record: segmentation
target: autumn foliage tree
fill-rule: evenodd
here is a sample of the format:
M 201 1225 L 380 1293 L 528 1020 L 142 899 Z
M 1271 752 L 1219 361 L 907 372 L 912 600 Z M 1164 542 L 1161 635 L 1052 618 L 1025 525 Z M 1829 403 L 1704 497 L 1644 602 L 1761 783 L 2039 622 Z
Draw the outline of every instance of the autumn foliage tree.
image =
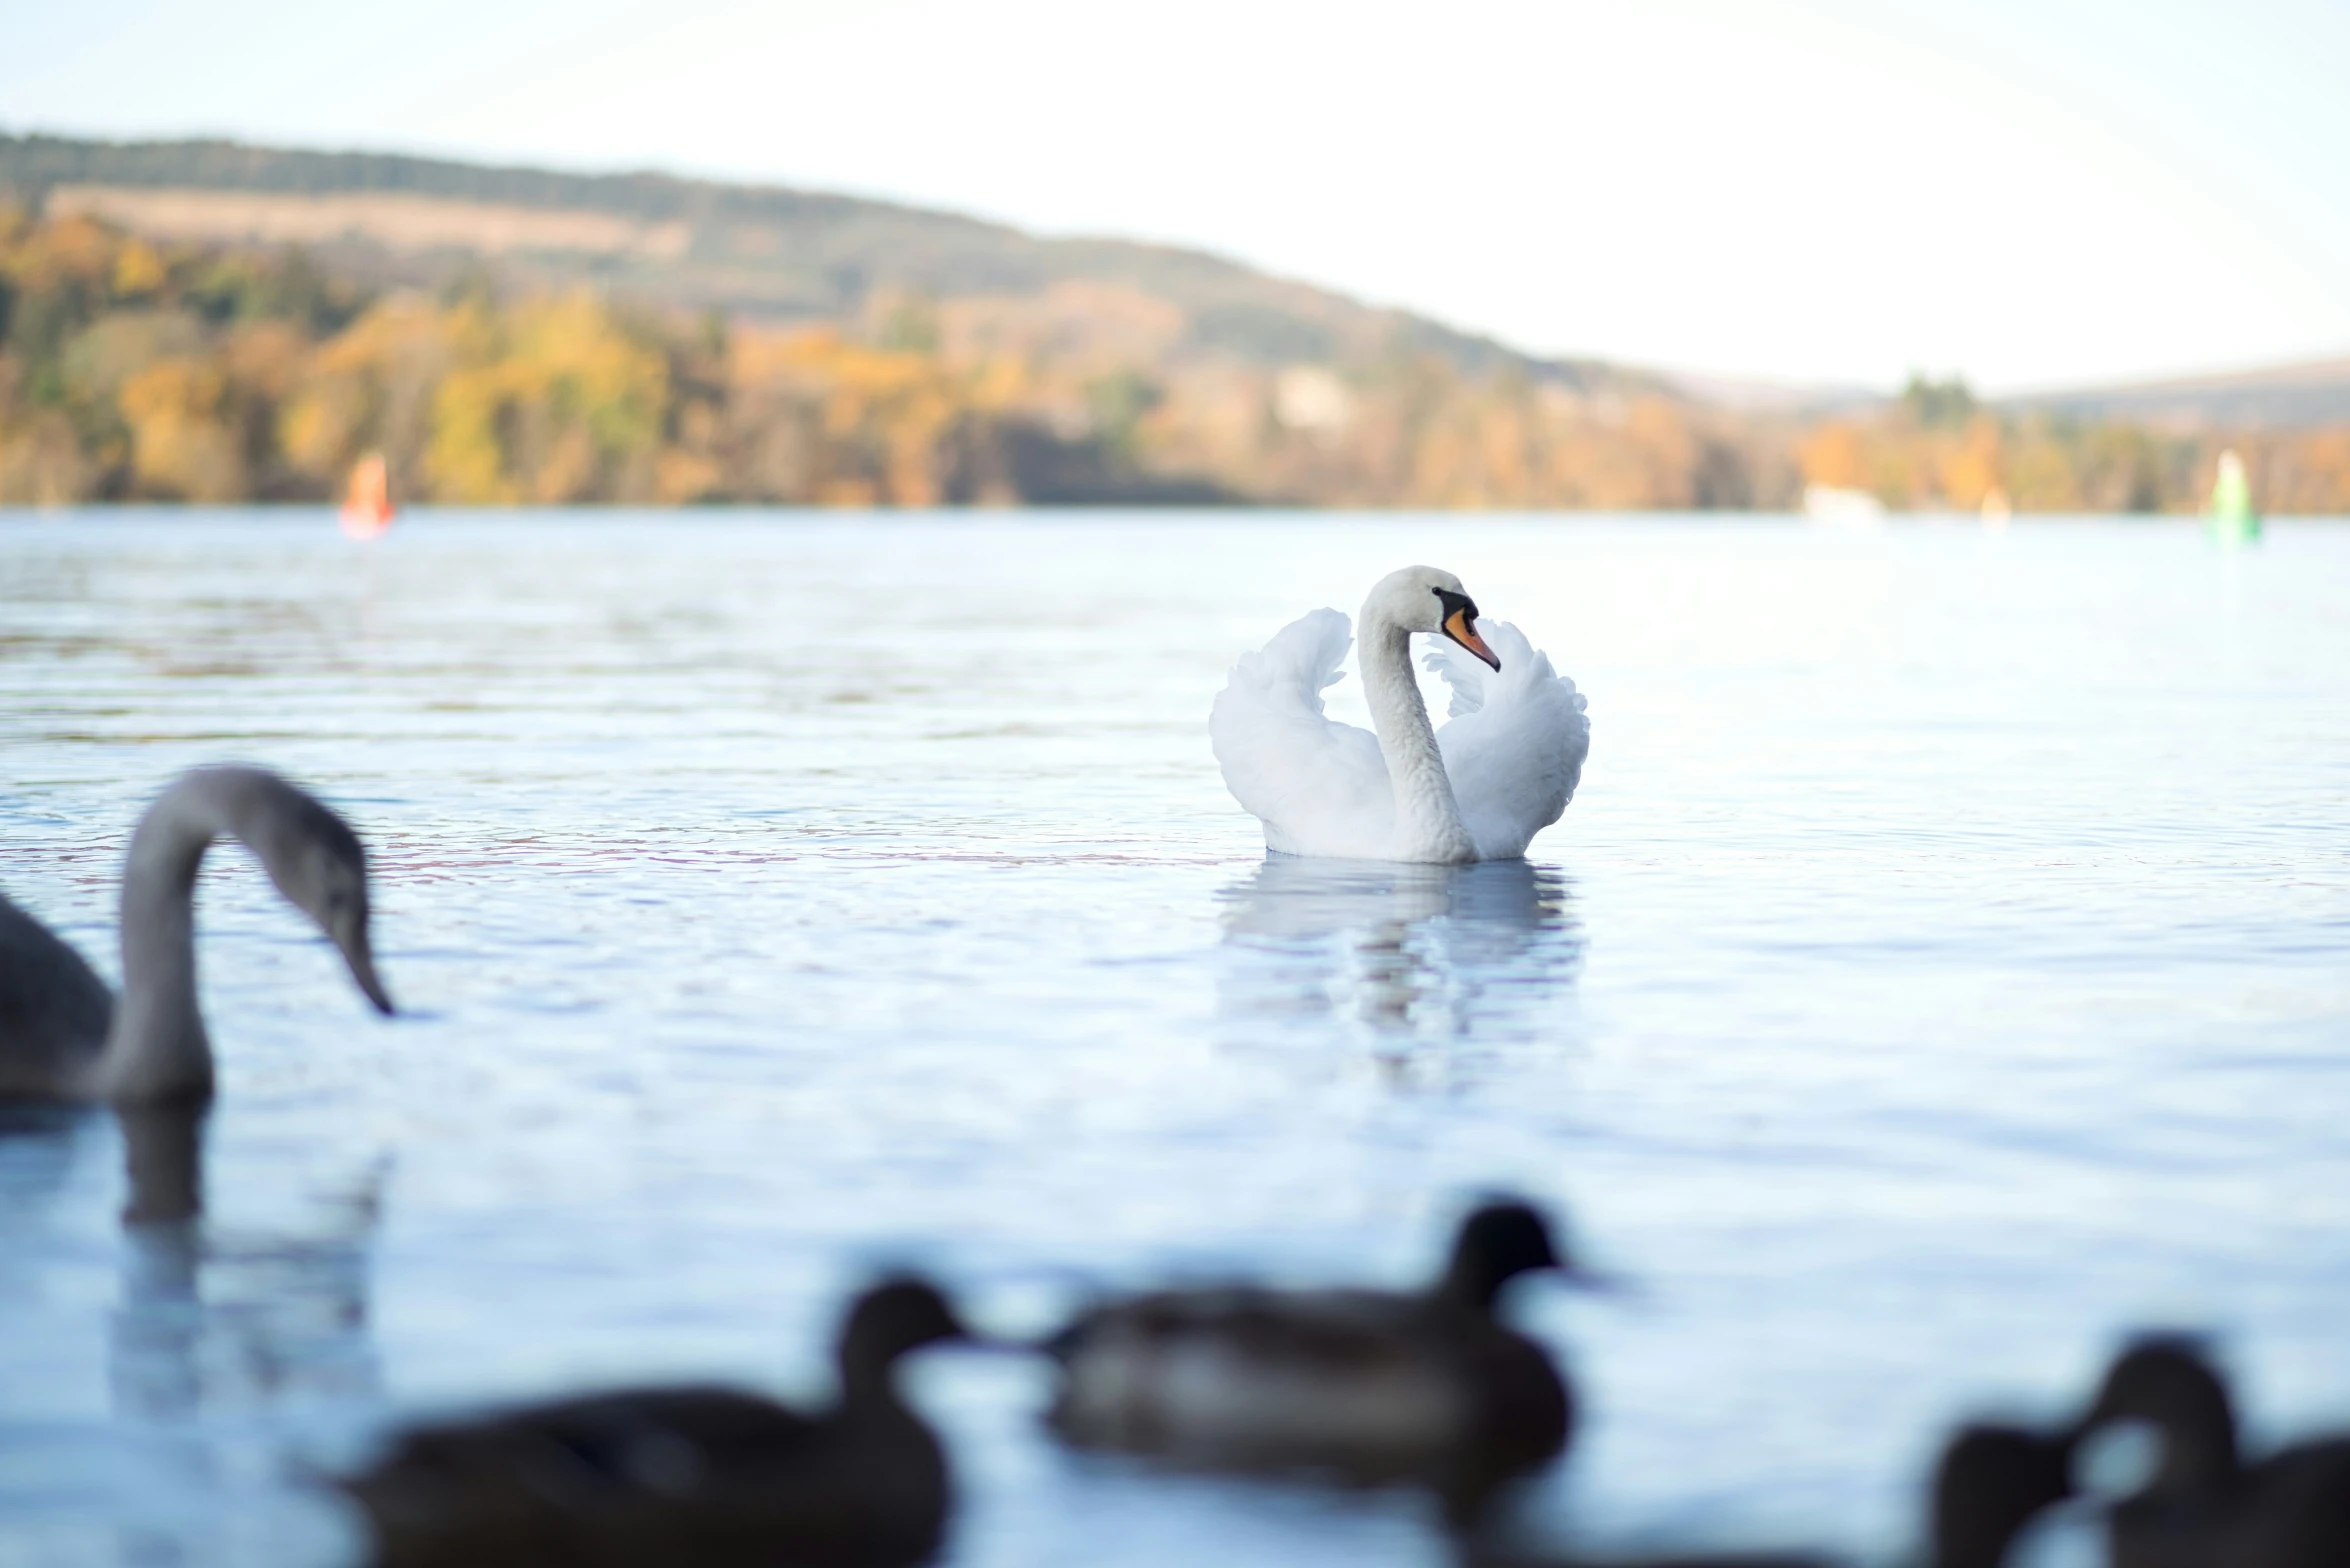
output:
M 81 217 L 44 221 L 0 210 L 0 504 L 59 505 L 91 500 L 327 500 L 365 453 L 383 454 L 399 499 L 469 505 L 743 502 L 864 506 L 1242 500 L 1377 508 L 1787 508 L 1809 483 L 1870 492 L 1893 507 L 1975 509 L 1997 495 L 2023 511 L 2185 510 L 2199 505 L 2221 446 L 2236 446 L 2270 510 L 2350 511 L 2350 430 L 2196 432 L 2012 413 L 1982 406 L 1958 383 L 1916 380 L 1898 401 L 1827 418 L 1752 415 L 1706 405 L 1653 380 L 1506 366 L 1480 373 L 1410 340 L 1282 366 L 1206 349 L 1170 301 L 1123 284 L 1062 282 L 1034 295 L 933 300 L 882 292 L 848 318 L 762 324 L 638 308 L 586 291 L 507 295 L 484 273 L 465 273 L 437 292 L 373 290 L 325 273 L 299 251 L 155 243 Z

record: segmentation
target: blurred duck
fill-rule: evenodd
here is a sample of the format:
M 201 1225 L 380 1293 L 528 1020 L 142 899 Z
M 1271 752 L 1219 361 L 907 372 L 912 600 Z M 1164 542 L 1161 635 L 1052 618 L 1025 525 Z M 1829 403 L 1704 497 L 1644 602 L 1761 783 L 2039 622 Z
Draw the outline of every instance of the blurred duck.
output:
M 1954 1433 L 1939 1458 L 1929 1496 L 1929 1568 L 1999 1568 L 2016 1536 L 2037 1513 L 2069 1496 L 2070 1434 L 2049 1435 L 2013 1426 L 1968 1425 Z M 1521 1556 L 1472 1544 L 1464 1556 L 1464 1568 L 1826 1568 L 1836 1560 L 1823 1555 L 1799 1553 L 1728 1553 L 1619 1558 Z
M 649 1388 L 554 1402 L 477 1420 L 414 1429 L 366 1472 L 341 1483 L 368 1515 L 380 1568 L 637 1564 L 687 1568 L 757 1564 L 767 1568 L 885 1568 L 926 1562 L 939 1546 L 950 1504 L 950 1477 L 942 1445 L 897 1393 L 893 1370 L 900 1357 L 925 1345 L 970 1337 L 941 1292 L 925 1281 L 905 1277 L 878 1284 L 854 1302 L 838 1343 L 839 1399 L 831 1409 L 806 1414 L 752 1394 L 716 1387 Z
M 1625 1557 L 1559 1555 L 1494 1548 L 1472 1544 L 1458 1556 L 1459 1568 L 1838 1568 L 1838 1558 L 1799 1552 L 1727 1552 Z
M 214 1086 L 213 1058 L 198 1004 L 193 929 L 193 897 L 197 870 L 214 839 L 234 836 L 257 855 L 282 895 L 314 920 L 340 949 L 357 984 L 381 1013 L 394 1008 L 375 972 L 369 939 L 369 892 L 364 850 L 349 824 L 316 798 L 272 772 L 252 767 L 222 766 L 191 770 L 168 787 L 142 817 L 129 846 L 122 883 L 120 935 L 124 991 L 119 1003 L 79 954 L 27 913 L 0 897 L 0 1097 L 152 1102 L 206 1098 Z
M 1929 1504 L 1930 1562 L 1933 1568 L 1999 1568 L 2015 1538 L 2042 1512 L 2074 1495 L 2070 1472 L 2074 1438 L 2070 1432 L 2046 1433 L 2013 1425 L 1977 1424 L 1960 1427 L 1945 1445 L 1936 1468 Z
M 1564 1262 L 1542 1215 L 1514 1200 L 1481 1206 L 1461 1223 L 1448 1267 L 1431 1288 L 1415 1293 L 1344 1290 L 1288 1292 L 1245 1286 L 1169 1291 L 1097 1305 L 1049 1342 L 1063 1374 L 1051 1425 L 1074 1445 L 1151 1454 L 1183 1465 L 1232 1470 L 1309 1471 L 1360 1484 L 1411 1481 L 1434 1486 L 1459 1514 L 1472 1513 L 1499 1483 L 1562 1452 L 1571 1435 L 1574 1408 L 1569 1390 L 1542 1347 L 1496 1320 L 1495 1306 L 1503 1286 L 1523 1273 L 1545 1269 L 1588 1284 L 1593 1278 Z
M 2112 1365 L 2082 1426 L 2084 1435 L 2116 1423 L 2146 1423 L 2160 1443 L 2160 1459 L 2143 1487 L 2114 1505 L 2108 1520 L 2110 1562 L 2117 1568 L 2350 1568 L 2350 1436 L 2330 1436 L 2283 1450 L 2249 1466 L 2239 1456 L 2235 1416 L 2226 1384 L 2196 1339 L 2178 1335 L 2152 1335 L 2128 1345 Z

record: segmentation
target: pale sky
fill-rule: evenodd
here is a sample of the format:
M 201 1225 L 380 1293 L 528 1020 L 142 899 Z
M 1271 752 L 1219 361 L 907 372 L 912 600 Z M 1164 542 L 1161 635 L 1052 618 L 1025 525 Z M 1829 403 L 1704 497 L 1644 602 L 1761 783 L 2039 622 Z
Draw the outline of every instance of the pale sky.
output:
M 412 151 L 593 170 L 642 167 L 885 196 L 1064 234 L 1109 234 L 1187 243 L 1549 352 L 1768 379 L 1892 385 L 1913 367 L 1961 373 L 1992 392 L 2350 354 L 2350 5 L 2341 0 L 1938 0 L 1447 1 L 1401 9 L 1350 0 L 791 0 L 755 5 L 712 0 L 428 0 L 373 8 L 264 0 L 0 0 L 0 128 L 118 136 L 220 134 L 277 144 Z

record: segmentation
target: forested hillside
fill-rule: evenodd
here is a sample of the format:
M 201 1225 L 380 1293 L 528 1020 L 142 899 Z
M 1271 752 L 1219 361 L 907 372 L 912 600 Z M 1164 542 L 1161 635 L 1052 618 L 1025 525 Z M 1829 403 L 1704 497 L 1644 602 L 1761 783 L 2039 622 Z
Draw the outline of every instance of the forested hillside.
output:
M 1235 357 L 1169 358 L 1184 318 L 1164 300 L 1110 284 L 1060 284 L 1037 296 L 940 299 L 882 290 L 847 319 L 773 323 L 639 303 L 583 287 L 537 290 L 473 269 L 434 290 L 382 286 L 332 270 L 306 249 L 154 241 L 84 216 L 41 219 L 0 217 L 0 502 L 55 504 L 93 498 L 298 499 L 328 496 L 363 451 L 384 451 L 400 495 L 451 502 L 750 501 L 879 504 L 1277 501 L 1431 505 L 1738 505 L 1754 498 L 1752 459 L 1698 422 L 1705 413 L 1661 393 L 1587 395 L 1509 368 L 1476 377 L 1435 352 L 1395 353 L 1341 368 L 1304 362 L 1273 368 Z
M 632 226 L 648 241 L 501 246 L 500 269 L 533 286 L 588 283 L 648 301 L 771 318 L 853 316 L 879 292 L 912 292 L 934 297 L 1031 296 L 1070 282 L 1126 288 L 1167 301 L 1184 315 L 1174 349 L 1229 354 L 1260 363 L 1339 359 L 1382 353 L 1433 353 L 1469 374 L 1508 367 L 1571 379 L 1608 377 L 1607 366 L 1548 364 L 1407 313 L 1374 309 L 1328 291 L 1271 277 L 1203 253 L 1106 239 L 1050 239 L 956 215 L 828 194 L 680 179 L 663 174 L 577 175 L 389 155 L 274 150 L 216 141 L 124 143 L 0 136 L 0 193 L 35 211 L 49 211 L 52 197 L 136 215 L 140 196 L 202 192 L 249 198 L 374 198 L 387 204 L 377 215 L 356 207 L 342 232 L 315 243 L 343 268 L 389 282 L 436 284 L 469 253 L 495 246 L 502 214 L 597 214 Z M 479 228 L 473 244 L 403 244 L 397 203 L 438 202 L 450 217 L 470 208 Z M 234 239 L 253 226 L 224 203 L 205 213 L 180 212 L 187 238 Z
M 284 152 L 205 142 L 120 145 L 0 136 L 0 505 L 108 499 L 323 499 L 365 452 L 383 452 L 401 498 L 465 503 L 732 502 L 863 504 L 1236 502 L 1410 507 L 1766 508 L 1796 505 L 1808 484 L 1867 491 L 1894 507 L 2047 510 L 2194 510 L 2224 446 L 2244 453 L 2260 503 L 2271 511 L 2350 511 L 2350 431 L 2319 378 L 2229 378 L 2216 414 L 2127 394 L 1986 407 L 1959 385 L 1916 381 L 1903 397 L 1836 408 L 1719 406 L 1663 376 L 1591 362 L 1555 362 L 1191 252 L 1108 241 L 1045 240 L 975 220 L 832 196 L 640 175 L 582 176 L 367 155 Z

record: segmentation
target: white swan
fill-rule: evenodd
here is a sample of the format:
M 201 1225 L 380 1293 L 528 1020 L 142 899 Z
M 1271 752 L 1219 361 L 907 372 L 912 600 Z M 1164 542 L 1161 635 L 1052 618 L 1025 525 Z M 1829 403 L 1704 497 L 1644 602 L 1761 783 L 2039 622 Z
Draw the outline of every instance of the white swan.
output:
M 1301 855 L 1438 863 L 1517 858 L 1539 830 L 1557 821 L 1575 791 L 1589 744 L 1584 700 L 1513 625 L 1481 619 L 1457 576 L 1418 565 L 1390 574 L 1373 588 L 1362 609 L 1361 666 L 1376 735 L 1325 718 L 1321 691 L 1338 680 L 1350 638 L 1347 618 L 1335 609 L 1317 609 L 1282 630 L 1259 652 L 1242 656 L 1212 708 L 1210 738 L 1227 785 L 1240 804 L 1263 822 L 1268 849 Z M 1450 720 L 1440 733 L 1433 730 L 1410 665 L 1410 637 L 1416 632 L 1440 635 L 1427 662 L 1451 687 Z
M 194 769 L 159 795 L 138 823 L 127 852 L 121 898 L 122 996 L 118 1004 L 79 954 L 26 913 L 0 896 L 0 1096 L 140 1102 L 201 1099 L 213 1090 L 213 1061 L 197 998 L 193 921 L 193 891 L 200 863 L 215 838 L 233 835 L 256 854 L 283 895 L 315 920 L 341 951 L 356 983 L 381 1013 L 395 1010 L 374 969 L 369 937 L 368 883 L 363 846 L 346 822 L 313 796 L 266 769 L 224 766 Z

